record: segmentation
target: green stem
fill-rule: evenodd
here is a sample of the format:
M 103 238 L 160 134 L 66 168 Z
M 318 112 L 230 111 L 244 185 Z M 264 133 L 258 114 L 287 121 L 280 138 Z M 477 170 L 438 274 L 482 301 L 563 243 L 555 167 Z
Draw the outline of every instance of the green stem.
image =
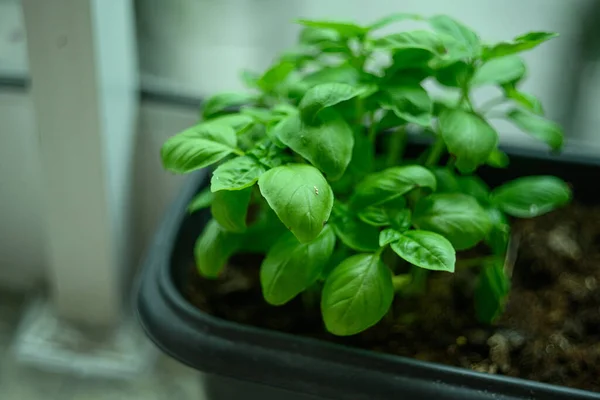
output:
M 429 167 L 433 167 L 438 163 L 441 156 L 445 150 L 445 144 L 442 138 L 438 133 L 438 137 L 433 145 L 429 154 L 425 162 L 425 166 Z
M 406 143 L 406 127 L 402 126 L 397 128 L 391 135 L 387 160 L 387 165 L 390 167 L 395 165 L 402 159 Z

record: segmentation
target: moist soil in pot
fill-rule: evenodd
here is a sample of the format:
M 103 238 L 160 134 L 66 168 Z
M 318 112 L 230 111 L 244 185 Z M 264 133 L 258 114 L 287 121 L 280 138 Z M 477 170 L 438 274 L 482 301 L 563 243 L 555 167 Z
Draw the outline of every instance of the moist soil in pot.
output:
M 426 295 L 416 298 L 396 297 L 392 310 L 380 323 L 360 334 L 349 337 L 337 337 L 326 333 L 321 319 L 318 298 L 302 295 L 283 306 L 275 307 L 267 304 L 262 297 L 258 274 L 261 258 L 256 256 L 235 256 L 217 281 L 204 279 L 199 276 L 194 265 L 189 266 L 189 276 L 182 290 L 189 301 L 202 310 L 218 317 L 242 323 L 371 350 L 466 368 L 482 372 L 504 375 L 600 392 L 600 208 L 575 204 L 536 219 L 516 221 L 512 230 L 519 239 L 520 246 L 512 275 L 512 287 L 505 314 L 491 326 L 477 323 L 472 300 L 475 272 L 474 268 L 457 268 L 456 274 L 430 273 Z

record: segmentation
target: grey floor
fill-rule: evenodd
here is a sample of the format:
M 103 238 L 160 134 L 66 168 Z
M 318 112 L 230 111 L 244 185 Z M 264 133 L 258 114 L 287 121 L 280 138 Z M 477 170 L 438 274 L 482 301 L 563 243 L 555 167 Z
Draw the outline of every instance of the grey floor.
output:
M 111 380 L 79 377 L 42 370 L 17 362 L 11 348 L 16 330 L 23 313 L 25 300 L 22 296 L 0 294 L 0 399 L 13 400 L 152 400 L 204 400 L 200 374 L 173 360 L 161 355 L 153 369 L 131 380 Z

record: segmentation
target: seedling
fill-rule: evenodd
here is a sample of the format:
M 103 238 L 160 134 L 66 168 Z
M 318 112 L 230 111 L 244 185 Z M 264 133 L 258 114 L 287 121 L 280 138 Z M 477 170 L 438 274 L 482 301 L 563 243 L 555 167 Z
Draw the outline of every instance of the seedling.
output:
M 564 137 L 560 126 L 545 118 L 540 100 L 519 88 L 527 69 L 519 54 L 558 35 L 535 31 L 506 42 L 486 44 L 469 28 L 446 16 L 423 17 L 396 13 L 366 26 L 343 22 L 300 20 L 303 27 L 298 46 L 283 54 L 263 75 L 243 74 L 249 92 L 216 94 L 205 102 L 200 123 L 168 139 L 160 152 L 165 168 L 176 173 L 187 173 L 216 164 L 208 190 L 199 194 L 190 205 L 191 212 L 210 206 L 212 217 L 195 245 L 195 256 L 200 274 L 216 278 L 234 253 L 260 253 L 265 255 L 259 272 L 264 299 L 274 306 L 285 304 L 300 294 L 310 300 L 320 293 L 322 314 L 326 329 L 336 335 L 354 335 L 379 322 L 389 310 L 395 297 L 423 295 L 428 271 L 454 272 L 456 268 L 475 266 L 480 273 L 474 294 L 477 317 L 489 323 L 501 314 L 510 286 L 503 264 L 510 232 L 507 215 L 520 218 L 537 217 L 569 202 L 571 194 L 568 186 L 555 176 L 526 176 L 492 190 L 474 174 L 479 166 L 506 167 L 510 158 L 498 148 L 498 134 L 489 119 L 502 118 L 558 151 Z M 404 157 L 408 133 L 413 127 L 433 144 L 417 158 Z M 457 262 L 455 252 L 469 249 L 481 243 L 487 244 L 490 256 Z M 499 97 L 481 106 L 471 96 L 480 87 L 496 87 Z M 423 26 L 419 29 L 381 35 L 382 28 L 409 21 Z

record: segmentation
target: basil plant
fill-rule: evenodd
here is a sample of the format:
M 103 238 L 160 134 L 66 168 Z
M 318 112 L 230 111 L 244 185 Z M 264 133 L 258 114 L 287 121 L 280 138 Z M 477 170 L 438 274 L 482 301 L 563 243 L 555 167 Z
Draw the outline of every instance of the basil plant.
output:
M 195 257 L 200 275 L 217 278 L 232 255 L 254 253 L 264 254 L 259 276 L 265 301 L 277 307 L 301 295 L 306 302 L 319 297 L 325 329 L 336 335 L 354 335 L 374 325 L 387 314 L 395 297 L 425 295 L 428 272 L 452 273 L 463 264 L 477 266 L 474 310 L 480 321 L 491 322 L 501 314 L 510 286 L 503 265 L 510 232 L 508 216 L 523 218 L 539 216 L 567 203 L 572 196 L 566 183 L 552 176 L 525 176 L 491 190 L 475 173 L 482 164 L 497 168 L 507 167 L 510 158 L 498 148 L 498 134 L 489 119 L 502 118 L 557 151 L 563 143 L 563 132 L 557 124 L 545 118 L 540 100 L 520 88 L 527 69 L 520 54 L 558 35 L 534 31 L 497 44 L 484 43 L 474 31 L 447 16 L 424 17 L 396 13 L 367 25 L 342 22 L 303 20 L 298 44 L 281 55 L 264 74 L 242 73 L 248 91 L 220 93 L 204 101 L 200 123 L 166 140 L 160 152 L 165 169 L 182 174 L 213 165 L 210 187 L 195 197 L 189 211 L 210 207 L 212 217 L 195 244 Z M 415 158 L 406 158 L 407 137 L 415 134 L 431 145 Z M 456 262 L 456 252 L 479 246 L 488 250 L 488 256 Z M 485 87 L 495 88 L 499 97 L 480 105 L 473 100 L 473 91 Z M 381 34 L 408 21 L 421 28 Z

